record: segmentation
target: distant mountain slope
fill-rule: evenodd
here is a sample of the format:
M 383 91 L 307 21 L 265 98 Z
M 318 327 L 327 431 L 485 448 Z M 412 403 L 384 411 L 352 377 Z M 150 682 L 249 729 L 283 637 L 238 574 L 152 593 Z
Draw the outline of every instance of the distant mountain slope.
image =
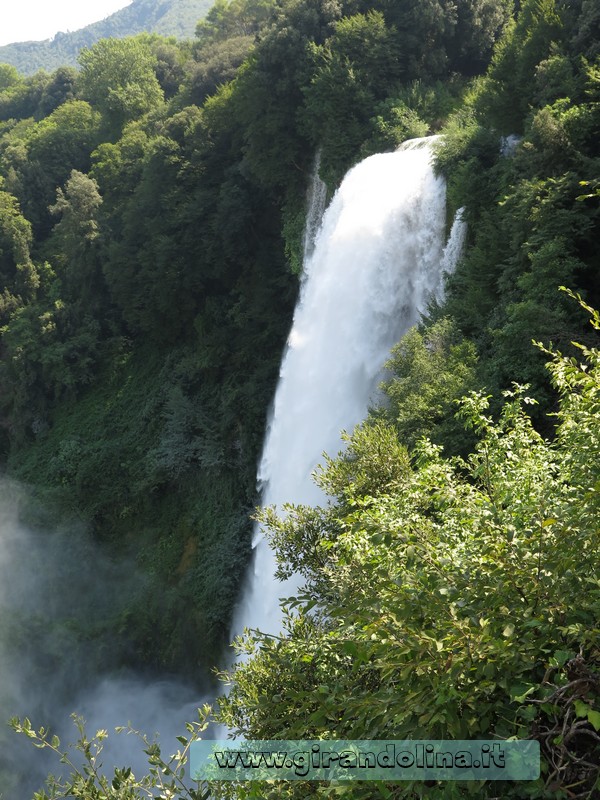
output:
M 76 65 L 78 55 L 81 49 L 92 44 L 102 38 L 113 37 L 119 38 L 144 32 L 152 32 L 179 38 L 192 38 L 197 23 L 213 4 L 213 0 L 134 0 L 130 5 L 102 20 L 70 33 L 58 33 L 53 39 L 15 43 L 0 47 L 0 63 L 12 64 L 25 75 L 30 75 L 41 69 L 51 71 L 62 65 Z

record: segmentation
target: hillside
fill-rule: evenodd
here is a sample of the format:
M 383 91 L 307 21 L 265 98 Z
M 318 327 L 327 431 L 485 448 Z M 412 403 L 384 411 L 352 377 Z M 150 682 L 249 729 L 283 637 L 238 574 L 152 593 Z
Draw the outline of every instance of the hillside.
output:
M 155 33 L 165 36 L 174 36 L 180 39 L 193 38 L 196 25 L 212 4 L 211 0 L 134 0 L 131 4 L 104 19 L 73 32 L 60 32 L 52 39 L 41 41 L 31 41 L 15 43 L 0 47 L 0 63 L 13 64 L 22 74 L 31 75 L 40 69 L 51 71 L 61 66 L 76 65 L 79 52 L 101 39 L 111 37 L 121 38 L 144 32 Z

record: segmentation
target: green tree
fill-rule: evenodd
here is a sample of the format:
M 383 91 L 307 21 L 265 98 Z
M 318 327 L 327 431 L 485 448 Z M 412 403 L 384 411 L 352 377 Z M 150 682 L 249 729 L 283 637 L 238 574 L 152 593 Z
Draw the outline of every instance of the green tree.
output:
M 38 273 L 31 259 L 30 250 L 33 240 L 31 226 L 21 213 L 18 202 L 14 196 L 3 189 L 3 183 L 0 178 L 0 326 L 5 325 L 15 309 L 32 297 L 39 285 Z
M 275 10 L 275 0 L 216 0 L 204 19 L 199 22 L 196 29 L 196 35 L 202 47 L 207 43 L 221 41 L 228 38 L 252 36 L 258 32 L 270 19 L 273 15 Z
M 451 40 L 446 44 L 450 66 L 465 75 L 475 75 L 482 74 L 488 66 L 493 49 L 505 26 L 511 19 L 513 4 L 512 0 L 464 0 L 456 4 L 456 23 Z
M 99 184 L 104 201 L 104 208 L 109 211 L 115 233 L 119 235 L 123 222 L 123 212 L 127 199 L 134 190 L 142 174 L 145 152 L 149 145 L 150 138 L 144 126 L 138 123 L 129 124 L 117 143 L 102 142 L 93 153 L 93 164 L 90 174 Z
M 154 70 L 160 86 L 163 91 L 165 99 L 169 100 L 177 94 L 184 80 L 186 72 L 185 65 L 190 56 L 190 47 L 179 42 L 173 37 L 160 36 L 156 34 L 141 34 L 136 37 L 140 42 L 147 44 L 156 60 Z
M 79 58 L 81 69 L 78 87 L 82 97 L 90 102 L 94 108 L 101 112 L 108 134 L 113 138 L 117 138 L 126 123 L 139 117 L 164 101 L 164 94 L 156 75 L 157 58 L 148 43 L 141 37 L 124 39 L 103 39 L 91 47 L 83 50 Z
M 445 317 L 421 332 L 416 327 L 409 331 L 392 350 L 391 357 L 386 366 L 392 376 L 381 385 L 389 403 L 381 412 L 395 427 L 402 442 L 411 449 L 421 437 L 434 438 L 435 443 L 442 443 L 453 453 L 464 452 L 466 445 L 470 443 L 465 435 L 464 426 L 455 419 L 456 402 L 469 391 L 475 388 L 477 359 L 474 346 L 459 335 L 454 322 Z
M 40 99 L 39 108 L 39 114 L 44 117 L 48 116 L 61 104 L 75 99 L 75 88 L 77 76 L 77 70 L 72 67 L 59 67 L 51 76 L 49 83 L 45 86 Z
M 480 106 L 499 131 L 506 134 L 522 132 L 532 97 L 535 72 L 538 65 L 552 54 L 553 43 L 562 41 L 565 34 L 564 21 L 565 7 L 553 0 L 524 0 L 515 23 L 508 26 L 495 51 L 491 66 L 481 86 Z
M 5 159 L 9 170 L 13 168 L 15 175 L 11 180 L 16 183 L 18 194 L 24 213 L 31 222 L 37 238 L 42 240 L 49 232 L 52 225 L 47 208 L 55 199 L 56 189 L 64 184 L 72 169 L 87 171 L 90 165 L 90 154 L 99 142 L 100 115 L 86 101 L 74 100 L 61 104 L 47 117 L 27 129 L 26 135 L 20 140 L 25 149 L 24 153 L 18 148 L 11 155 L 8 151 Z
M 391 93 L 405 73 L 403 54 L 399 58 L 396 32 L 387 26 L 383 14 L 373 11 L 366 15 L 358 14 L 336 22 L 334 34 L 322 46 L 312 45 L 311 52 L 314 62 L 313 76 L 309 85 L 304 88 L 305 101 L 304 120 L 311 138 L 322 146 L 322 176 L 333 187 L 338 184 L 349 165 L 349 159 L 353 158 L 368 134 L 369 122 L 375 106 Z
M 23 80 L 18 71 L 13 65 L 1 63 L 0 66 L 0 92 L 4 92 L 11 87 L 18 85 Z
M 105 299 L 106 290 L 102 278 L 99 247 L 101 235 L 97 214 L 102 202 L 96 181 L 77 170 L 73 170 L 64 188 L 57 188 L 56 203 L 49 208 L 50 212 L 59 219 L 53 230 L 52 244 L 59 248 L 55 261 L 62 281 L 65 298 L 79 306 L 88 313 L 97 314 Z
M 577 50 L 586 57 L 593 60 L 597 57 L 600 51 L 600 12 L 594 0 L 577 0 L 572 5 L 573 11 L 576 16 L 575 29 L 573 43 Z
M 45 72 L 40 70 L 28 78 L 11 83 L 8 88 L 0 92 L 0 119 L 6 120 L 11 119 L 25 119 L 29 117 L 39 119 L 44 115 L 40 111 L 40 104 L 46 90 L 51 81 L 51 77 Z
M 198 58 L 190 68 L 187 76 L 184 97 L 186 102 L 201 105 L 207 97 L 215 93 L 220 85 L 227 83 L 233 79 L 253 48 L 254 40 L 252 36 L 231 36 L 224 40 L 205 44 Z

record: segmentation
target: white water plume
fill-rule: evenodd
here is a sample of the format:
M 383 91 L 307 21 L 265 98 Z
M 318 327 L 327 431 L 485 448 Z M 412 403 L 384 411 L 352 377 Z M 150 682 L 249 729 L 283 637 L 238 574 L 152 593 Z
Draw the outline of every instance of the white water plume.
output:
M 303 246 L 304 264 L 314 251 L 317 236 L 325 209 L 327 197 L 327 186 L 320 177 L 319 172 L 321 161 L 321 151 L 319 150 L 316 156 L 308 192 L 307 201 L 308 210 L 306 218 Z
M 432 138 L 408 141 L 396 152 L 372 156 L 349 171 L 327 210 L 312 253 L 305 262 L 305 274 L 281 370 L 258 473 L 263 506 L 276 505 L 281 513 L 283 503 L 318 504 L 325 499 L 310 477 L 325 451 L 333 455 L 341 449 L 340 431 L 350 431 L 363 420 L 392 346 L 417 320 L 431 298 L 441 297 L 444 269 L 445 183 L 432 169 Z M 236 634 L 248 627 L 276 635 L 282 622 L 278 599 L 297 587 L 294 581 L 283 584 L 275 579 L 275 557 L 259 528 L 255 531 L 253 563 L 233 627 Z
M 448 240 L 443 252 L 441 266 L 443 274 L 452 274 L 454 271 L 463 253 L 465 245 L 467 232 L 467 224 L 464 220 L 464 207 L 457 209 Z M 441 300 L 441 295 L 436 299 Z

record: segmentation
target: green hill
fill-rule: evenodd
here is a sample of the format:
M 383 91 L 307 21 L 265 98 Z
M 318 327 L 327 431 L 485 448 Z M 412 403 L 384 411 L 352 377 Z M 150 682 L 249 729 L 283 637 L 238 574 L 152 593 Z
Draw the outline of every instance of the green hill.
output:
M 144 32 L 151 32 L 179 38 L 192 38 L 198 21 L 212 5 L 212 0 L 134 0 L 130 5 L 100 21 L 73 32 L 59 33 L 52 39 L 14 43 L 0 47 L 0 63 L 13 64 L 22 74 L 31 75 L 41 68 L 50 71 L 64 65 L 76 65 L 79 51 L 103 38 L 114 37 L 121 38 Z

